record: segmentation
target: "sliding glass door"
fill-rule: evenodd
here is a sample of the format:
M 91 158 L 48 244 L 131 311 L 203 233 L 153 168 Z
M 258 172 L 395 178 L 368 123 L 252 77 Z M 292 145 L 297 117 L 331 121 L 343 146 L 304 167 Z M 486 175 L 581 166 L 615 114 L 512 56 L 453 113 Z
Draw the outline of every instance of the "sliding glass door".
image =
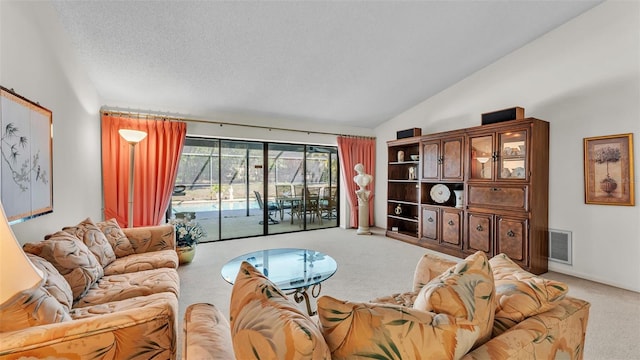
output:
M 261 195 L 264 187 L 263 166 L 263 144 L 259 142 L 251 142 L 220 140 L 220 179 L 219 196 L 221 200 L 220 222 L 221 226 L 220 233 L 220 239 L 228 239 L 254 236 L 263 234 L 263 209 L 264 199 Z
M 338 155 L 335 147 L 213 139 L 187 138 L 179 168 L 169 217 L 189 217 L 204 225 L 208 235 L 203 241 L 212 241 L 307 230 L 338 226 L 339 196 Z

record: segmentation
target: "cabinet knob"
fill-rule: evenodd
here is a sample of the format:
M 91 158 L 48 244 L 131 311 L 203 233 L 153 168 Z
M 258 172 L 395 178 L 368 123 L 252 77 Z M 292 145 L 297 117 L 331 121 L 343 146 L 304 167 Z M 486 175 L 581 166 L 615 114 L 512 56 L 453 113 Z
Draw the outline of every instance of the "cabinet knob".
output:
M 449 220 L 448 223 L 448 225 L 453 226 L 455 223 L 451 220 Z
M 431 223 L 435 221 L 432 219 L 434 218 L 430 217 L 426 220 Z
M 511 230 L 510 229 L 507 233 L 508 236 L 511 237 L 515 237 L 515 233 Z
M 491 191 L 496 192 L 501 191 L 501 188 L 497 188 L 495 187 L 491 189 Z
M 482 231 L 485 229 L 481 226 L 483 225 L 480 225 L 480 224 L 476 226 L 476 230 L 478 231 Z

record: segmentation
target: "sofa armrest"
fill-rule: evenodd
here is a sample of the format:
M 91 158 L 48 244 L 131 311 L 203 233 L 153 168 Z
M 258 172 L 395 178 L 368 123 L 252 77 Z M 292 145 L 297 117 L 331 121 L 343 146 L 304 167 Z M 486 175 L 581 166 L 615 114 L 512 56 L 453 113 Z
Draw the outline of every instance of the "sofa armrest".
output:
M 131 299 L 127 306 L 118 305 L 120 302 L 105 304 L 95 308 L 87 308 L 77 315 L 77 319 L 65 322 L 32 327 L 16 331 L 2 333 L 0 337 L 0 359 L 33 358 L 122 359 L 176 359 L 176 319 L 178 306 L 176 297 L 172 294 L 155 294 L 153 295 Z
M 415 292 L 419 291 L 424 285 L 434 278 L 438 276 L 448 269 L 457 264 L 456 261 L 449 260 L 430 253 L 427 253 L 422 256 L 417 265 L 414 273 L 413 290 Z
M 234 360 L 235 358 L 231 336 L 229 323 L 224 316 L 214 305 L 205 303 L 199 303 L 188 306 L 185 312 L 183 327 L 184 343 L 182 354 L 184 360 L 191 359 L 205 360 L 222 359 Z
M 577 360 L 583 359 L 584 353 L 584 344 L 589 313 L 590 304 L 583 300 L 567 297 L 556 306 L 547 312 L 527 318 L 502 334 L 493 338 L 481 346 L 465 355 L 461 360 L 534 359 L 553 359 L 557 358 Z
M 176 246 L 175 239 L 175 229 L 173 225 L 169 224 L 162 225 L 131 228 L 126 228 L 122 229 L 127 238 L 129 239 L 135 252 L 139 254 L 142 253 L 163 250 L 167 250 L 171 249 L 175 250 Z

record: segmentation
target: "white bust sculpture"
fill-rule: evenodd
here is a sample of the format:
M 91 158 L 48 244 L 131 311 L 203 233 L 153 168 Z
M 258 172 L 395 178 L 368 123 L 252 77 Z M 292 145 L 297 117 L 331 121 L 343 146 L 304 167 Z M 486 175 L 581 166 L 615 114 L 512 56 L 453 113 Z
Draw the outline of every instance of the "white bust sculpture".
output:
M 364 166 L 360 163 L 355 165 L 354 169 L 358 174 L 353 178 L 354 182 L 359 185 L 359 189 L 355 191 L 358 199 L 358 227 L 357 234 L 361 235 L 364 234 L 371 234 L 369 227 L 369 196 L 371 192 L 366 188 L 373 179 L 371 175 L 364 173 Z
M 359 163 L 355 165 L 354 170 L 359 174 L 354 177 L 354 182 L 358 184 L 360 188 L 360 190 L 366 190 L 366 188 L 371 181 L 372 180 L 372 176 L 368 174 L 364 173 L 364 166 L 360 163 Z

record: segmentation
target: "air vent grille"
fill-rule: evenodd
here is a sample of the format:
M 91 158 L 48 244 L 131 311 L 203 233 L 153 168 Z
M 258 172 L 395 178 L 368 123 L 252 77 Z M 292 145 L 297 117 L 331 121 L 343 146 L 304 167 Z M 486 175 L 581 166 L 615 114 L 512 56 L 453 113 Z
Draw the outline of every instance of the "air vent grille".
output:
M 549 260 L 570 265 L 572 264 L 572 233 L 569 231 L 561 230 L 549 229 Z

